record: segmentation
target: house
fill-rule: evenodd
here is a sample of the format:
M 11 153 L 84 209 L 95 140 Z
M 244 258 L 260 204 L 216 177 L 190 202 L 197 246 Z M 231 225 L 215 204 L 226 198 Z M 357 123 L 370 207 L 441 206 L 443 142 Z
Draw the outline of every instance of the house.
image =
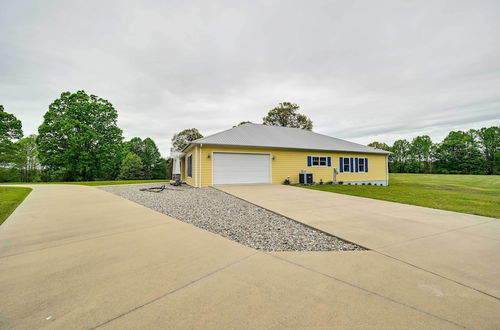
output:
M 325 182 L 334 181 L 346 184 L 388 185 L 388 158 L 389 152 L 301 129 L 284 127 L 271 126 L 249 123 L 193 141 L 185 148 L 182 163 L 182 177 L 188 185 L 199 187 L 223 184 L 239 184 L 266 183 L 281 184 L 288 178 L 293 183 L 299 183 L 299 173 L 303 171 L 312 173 L 314 182 Z

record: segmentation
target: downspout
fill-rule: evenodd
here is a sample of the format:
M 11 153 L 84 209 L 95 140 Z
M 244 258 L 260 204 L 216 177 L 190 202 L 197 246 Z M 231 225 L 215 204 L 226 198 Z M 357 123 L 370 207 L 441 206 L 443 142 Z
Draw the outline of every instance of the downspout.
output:
M 200 160 L 199 157 L 199 153 L 195 151 L 194 151 L 196 154 L 196 161 L 195 168 L 199 168 L 199 164 Z M 199 187 L 198 183 L 199 181 L 199 174 L 197 170 L 195 169 L 196 176 L 195 183 L 195 187 Z M 199 146 L 196 147 L 199 149 Z
M 199 171 L 200 177 L 199 182 L 199 186 L 202 187 L 202 144 L 200 144 L 200 150 L 199 154 L 200 156 Z
M 388 186 L 389 171 L 388 160 L 389 155 L 386 155 L 386 185 Z
M 196 162 L 195 167 L 198 168 L 199 168 L 199 153 L 195 151 L 194 151 L 196 154 Z M 195 168 L 196 177 L 195 184 L 196 187 L 198 187 L 199 178 L 199 174 L 196 170 Z M 199 145 L 197 148 L 199 149 Z

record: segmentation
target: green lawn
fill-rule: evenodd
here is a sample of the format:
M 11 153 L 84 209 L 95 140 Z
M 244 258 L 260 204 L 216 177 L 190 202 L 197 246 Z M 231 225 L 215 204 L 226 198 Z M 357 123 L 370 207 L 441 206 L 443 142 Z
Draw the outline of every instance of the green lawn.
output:
M 166 179 L 160 180 L 139 180 L 105 181 L 91 181 L 69 182 L 34 182 L 36 183 L 28 182 L 20 182 L 12 183 L 8 182 L 0 183 L 5 185 L 22 184 L 66 184 L 85 185 L 89 186 L 112 185 L 131 184 L 154 183 L 164 183 L 170 181 Z
M 500 176 L 472 175 L 448 175 L 426 174 L 390 174 L 388 187 L 376 186 L 332 185 L 325 185 L 307 186 L 306 188 L 377 199 L 434 208 L 478 215 L 500 218 Z
M 26 197 L 31 191 L 31 188 L 13 187 L 0 187 L 0 226 L 7 218 L 17 207 Z

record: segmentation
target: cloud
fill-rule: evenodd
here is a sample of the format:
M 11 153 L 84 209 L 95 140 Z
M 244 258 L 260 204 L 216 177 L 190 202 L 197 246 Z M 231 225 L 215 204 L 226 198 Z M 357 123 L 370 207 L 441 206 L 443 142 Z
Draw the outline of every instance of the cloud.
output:
M 180 129 L 196 127 L 204 134 L 210 134 L 247 120 L 259 123 L 267 111 L 282 101 L 294 101 L 313 121 L 317 132 L 365 143 L 377 138 L 389 142 L 401 137 L 410 137 L 427 132 L 435 139 L 441 139 L 448 130 L 500 123 L 500 19 L 500 5 L 494 1 L 351 1 L 347 2 L 325 1 L 192 1 L 188 2 L 168 1 L 54 1 L 48 2 L 3 0 L 0 5 L 0 102 L 23 121 L 25 133 L 35 133 L 50 103 L 64 91 L 84 90 L 110 100 L 119 112 L 119 123 L 127 137 L 151 137 L 160 144 L 162 154 L 168 154 L 171 136 Z

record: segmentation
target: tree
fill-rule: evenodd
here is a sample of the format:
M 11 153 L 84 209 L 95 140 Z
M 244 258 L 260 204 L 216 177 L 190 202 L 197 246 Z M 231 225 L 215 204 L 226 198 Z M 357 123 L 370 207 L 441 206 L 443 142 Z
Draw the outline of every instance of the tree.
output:
M 233 126 L 233 128 L 239 126 L 250 123 L 253 123 L 249 121 L 243 121 L 241 122 L 237 125 Z
M 93 95 L 87 95 L 83 90 L 75 93 L 65 92 L 50 105 L 42 124 L 38 129 L 39 133 L 37 140 L 41 164 L 51 171 L 62 171 L 64 175 L 63 179 L 71 181 L 102 179 L 114 178 L 118 172 L 123 138 L 121 129 L 117 125 L 117 113 L 112 104 L 106 100 Z
M 161 158 L 160 160 L 155 166 L 152 171 L 152 178 L 155 179 L 169 179 L 169 175 L 170 175 L 168 166 L 169 162 L 164 158 Z
M 21 121 L 16 118 L 13 114 L 8 113 L 4 111 L 4 107 L 0 104 L 0 165 L 4 165 L 15 161 L 16 154 L 17 150 L 16 140 L 21 139 L 23 135 Z
M 129 141 L 124 142 L 124 150 L 125 156 L 130 152 L 132 152 L 139 156 L 141 156 L 144 152 L 144 147 L 142 139 L 138 137 L 134 137 Z
M 397 140 L 393 143 L 392 150 L 393 154 L 391 154 L 390 159 L 392 167 L 391 171 L 395 172 L 399 172 L 399 173 L 407 171 L 407 165 L 408 155 L 410 147 L 410 143 L 405 139 L 401 139 Z
M 154 168 L 158 166 L 161 160 L 161 156 L 157 146 L 154 141 L 150 138 L 146 138 L 143 142 L 144 147 L 144 151 L 141 157 L 144 167 L 144 173 L 146 179 L 151 179 L 153 176 L 153 172 Z
M 411 161 L 410 167 L 412 172 L 420 173 L 421 172 L 425 172 L 429 173 L 430 171 L 431 163 L 430 165 L 432 147 L 433 145 L 432 141 L 430 137 L 426 135 L 415 137 L 412 141 L 409 150 L 409 157 Z
M 172 145 L 173 149 L 177 151 L 181 151 L 191 142 L 195 140 L 199 139 L 203 137 L 200 133 L 196 128 L 192 128 L 190 129 L 186 129 L 176 134 L 172 137 Z
M 130 152 L 134 153 L 140 157 L 143 165 L 143 169 L 144 179 L 150 179 L 154 176 L 153 172 L 154 168 L 158 166 L 161 161 L 161 155 L 155 142 L 151 138 L 147 138 L 143 140 L 137 136 L 132 139 L 124 143 L 124 154 L 126 155 Z
M 391 151 L 391 147 L 385 143 L 381 142 L 380 142 L 375 141 L 367 145 L 370 147 L 372 147 L 380 150 Z
M 18 143 L 18 156 L 16 160 L 16 165 L 20 172 L 22 181 L 29 182 L 39 181 L 39 169 L 38 152 L 36 142 L 36 135 L 32 134 L 25 138 L 22 138 Z
M 496 174 L 500 173 L 500 126 L 487 127 L 476 130 L 472 129 L 466 132 L 462 131 L 455 131 L 449 132 L 448 136 L 440 143 L 434 144 L 428 135 L 414 137 L 411 143 L 406 140 L 399 140 L 395 141 L 392 147 L 386 150 L 386 143 L 376 142 L 369 143 L 369 146 L 394 152 L 389 157 L 389 168 L 391 172 L 414 172 L 464 174 Z
M 436 147 L 436 165 L 439 173 L 462 174 L 480 174 L 485 173 L 485 160 L 474 137 L 473 132 L 451 131 L 441 144 Z
M 487 128 L 485 127 L 478 130 L 473 131 L 474 135 L 476 136 L 485 158 L 487 162 L 487 174 L 498 174 L 500 167 L 500 126 L 494 126 Z
M 282 102 L 276 107 L 269 111 L 266 117 L 263 118 L 263 124 L 271 126 L 278 126 L 298 128 L 309 130 L 312 130 L 313 126 L 312 122 L 309 118 L 302 114 L 298 113 L 299 107 L 298 105 L 293 103 L 287 102 Z
M 141 158 L 133 152 L 129 152 L 123 160 L 121 164 L 121 168 L 119 176 L 120 179 L 130 180 L 137 179 L 141 179 L 143 176 L 143 166 Z

